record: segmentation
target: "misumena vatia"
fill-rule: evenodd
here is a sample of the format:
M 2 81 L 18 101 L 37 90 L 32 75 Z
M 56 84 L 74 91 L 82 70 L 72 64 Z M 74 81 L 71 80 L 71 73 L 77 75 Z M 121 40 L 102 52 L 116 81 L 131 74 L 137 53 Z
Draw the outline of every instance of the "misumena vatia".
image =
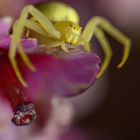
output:
M 123 66 L 127 59 L 130 51 L 130 47 L 131 43 L 130 39 L 117 29 L 105 19 L 103 17 L 99 17 L 97 16 L 90 19 L 82 33 L 81 32 L 81 28 L 78 22 L 79 22 L 79 18 L 77 12 L 72 8 L 62 3 L 57 2 L 55 3 L 48 3 L 40 5 L 37 7 L 35 7 L 31 5 L 25 6 L 21 12 L 19 19 L 15 22 L 13 29 L 13 35 L 12 40 L 10 45 L 9 54 L 10 61 L 13 68 L 17 77 L 24 87 L 27 87 L 27 84 L 22 77 L 22 74 L 21 74 L 16 62 L 15 57 L 16 51 L 18 48 L 18 51 L 26 65 L 33 71 L 37 70 L 36 69 L 30 61 L 22 46 L 21 41 L 22 34 L 24 30 L 24 27 L 28 28 L 28 30 L 32 30 L 44 37 L 45 37 L 45 40 L 46 45 L 50 47 L 61 47 L 64 51 L 68 53 L 69 51 L 67 47 L 66 49 L 66 44 L 71 44 L 74 46 L 83 45 L 86 51 L 89 52 L 91 51 L 89 43 L 93 36 L 95 36 L 98 40 L 104 52 L 105 56 L 101 69 L 97 77 L 100 77 L 104 72 L 107 68 L 110 62 L 112 55 L 111 47 L 102 30 L 106 31 L 108 33 L 121 43 L 124 45 L 124 51 L 122 59 L 118 67 L 119 68 Z M 44 40 L 42 41 L 39 37 L 38 39 L 41 43 L 44 42 Z

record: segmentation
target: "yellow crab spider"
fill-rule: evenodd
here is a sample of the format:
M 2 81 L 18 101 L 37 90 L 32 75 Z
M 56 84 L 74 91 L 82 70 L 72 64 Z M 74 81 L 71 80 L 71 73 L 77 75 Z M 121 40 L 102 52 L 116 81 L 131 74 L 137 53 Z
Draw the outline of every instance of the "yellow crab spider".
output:
M 17 77 L 21 83 L 24 87 L 27 87 L 27 82 L 23 79 L 15 59 L 16 51 L 17 49 L 24 62 L 32 71 L 36 70 L 32 63 L 30 61 L 22 46 L 21 41 L 22 35 L 24 31 L 24 27 L 28 29 L 28 35 L 30 35 L 30 30 L 31 30 L 37 33 L 35 34 L 39 34 L 41 35 L 37 36 L 39 42 L 43 44 L 44 42 L 47 46 L 52 47 L 61 47 L 63 51 L 67 52 L 68 53 L 69 51 L 65 44 L 70 44 L 74 46 L 83 45 L 86 51 L 90 53 L 91 49 L 89 43 L 91 40 L 93 36 L 95 36 L 99 42 L 104 52 L 105 56 L 105 58 L 102 64 L 101 70 L 97 76 L 99 78 L 104 72 L 107 68 L 109 64 L 111 59 L 112 53 L 110 45 L 105 36 L 103 31 L 105 31 L 115 38 L 117 40 L 124 45 L 124 51 L 122 59 L 118 67 L 119 68 L 123 66 L 127 59 L 130 51 L 130 47 L 131 43 L 130 39 L 127 37 L 110 23 L 105 19 L 102 17 L 97 16 L 90 19 L 82 33 L 82 29 L 79 23 L 79 17 L 76 11 L 71 7 L 65 4 L 58 2 L 52 2 L 54 3 L 49 3 L 41 4 L 36 7 L 29 5 L 25 6 L 22 10 L 19 18 L 15 23 L 13 29 L 13 34 L 10 46 L 9 53 L 9 59 Z

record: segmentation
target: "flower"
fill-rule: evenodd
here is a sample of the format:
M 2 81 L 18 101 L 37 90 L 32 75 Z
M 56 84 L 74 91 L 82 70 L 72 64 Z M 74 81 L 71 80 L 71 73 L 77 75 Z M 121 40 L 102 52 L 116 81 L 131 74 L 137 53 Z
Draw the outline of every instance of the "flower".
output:
M 10 103 L 14 112 L 17 116 L 17 112 L 21 111 L 19 105 L 23 107 L 26 103 L 27 104 L 31 102 L 37 103 L 40 98 L 45 98 L 47 100 L 53 96 L 75 96 L 80 94 L 90 87 L 96 80 L 96 76 L 100 69 L 99 65 L 100 61 L 99 57 L 94 53 L 88 53 L 81 49 L 80 46 L 74 49 L 73 50 L 73 46 L 66 46 L 71 48 L 71 53 L 67 54 L 59 50 L 59 48 L 55 48 L 50 50 L 49 47 L 45 46 L 45 49 L 38 45 L 35 38 L 22 39 L 22 43 L 26 52 L 29 56 L 32 62 L 36 67 L 37 71 L 33 73 L 27 69 L 20 58 L 18 54 L 16 59 L 19 65 L 19 67 L 24 78 L 28 84 L 28 88 L 24 88 L 18 80 L 13 70 L 9 61 L 8 54 L 8 50 L 11 39 L 12 36 L 8 35 L 7 32 L 9 28 L 11 22 L 5 22 L 5 20 L 9 18 L 4 18 L 0 20 L 0 25 L 5 24 L 4 32 L 2 29 L 0 32 L 1 39 L 0 40 L 1 57 L 0 66 L 1 67 L 0 71 L 1 75 L 0 88 L 0 95 Z M 30 118 L 25 118 L 28 119 Z
M 35 125 L 33 125 L 26 127 L 17 127 L 11 123 L 8 122 L 9 118 L 10 120 L 10 115 L 12 115 L 12 112 L 11 112 L 9 107 L 6 102 L 4 102 L 0 97 L 0 109 L 3 113 L 1 114 L 0 121 L 0 139 L 3 140 L 19 140 L 20 137 L 20 140 L 47 140 L 61 140 L 66 139 L 64 140 L 74 139 L 83 140 L 87 140 L 88 137 L 80 130 L 75 128 L 76 127 L 70 127 L 70 125 L 73 119 L 74 112 L 73 108 L 71 104 L 65 100 L 58 98 L 53 98 L 52 106 L 51 110 L 49 114 L 48 121 L 46 122 L 43 121 L 44 125 L 44 127 L 35 127 Z M 66 115 L 61 115 L 64 114 Z

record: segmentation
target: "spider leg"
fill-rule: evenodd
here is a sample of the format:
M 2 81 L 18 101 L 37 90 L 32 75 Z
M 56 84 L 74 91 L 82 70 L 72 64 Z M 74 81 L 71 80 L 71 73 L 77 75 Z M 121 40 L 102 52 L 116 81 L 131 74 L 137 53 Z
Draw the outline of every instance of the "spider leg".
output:
M 92 38 L 95 33 L 96 28 L 97 28 L 101 21 L 100 18 L 93 17 L 91 20 L 90 18 L 90 20 L 86 25 L 82 33 L 81 37 L 88 41 L 89 42 Z
M 105 31 L 115 38 L 117 40 L 124 45 L 124 51 L 123 56 L 121 61 L 117 67 L 120 68 L 124 65 L 128 58 L 130 51 L 131 46 L 131 42 L 130 39 L 121 32 L 105 19 L 101 17 L 93 17 L 87 24 L 82 34 L 82 37 L 86 39 L 88 41 L 90 41 L 95 32 L 96 28 L 99 26 Z
M 46 37 L 49 37 L 48 33 L 41 27 L 40 28 L 39 23 L 26 19 L 25 22 L 24 28 L 25 27 L 26 27 L 33 30 L 38 33 Z M 21 56 L 24 62 L 27 66 L 28 67 L 33 71 L 35 71 L 35 68 L 33 67 L 32 66 L 29 59 L 24 51 L 23 47 L 20 41 L 19 44 L 19 48 L 18 49 Z M 18 21 L 17 22 L 18 24 Z
M 79 37 L 79 38 L 76 44 L 75 43 L 76 46 L 81 45 L 83 45 L 85 49 L 87 52 L 91 52 L 91 48 L 89 42 L 85 39 L 81 37 Z
M 69 52 L 68 48 L 67 48 L 65 43 L 61 43 L 61 49 L 67 53 L 69 53 Z
M 22 36 L 23 29 L 25 22 L 26 17 L 27 19 L 28 14 L 26 14 L 17 21 L 19 22 L 15 22 L 13 29 L 13 33 L 11 42 L 9 50 L 9 59 L 14 70 L 17 77 L 21 83 L 24 87 L 27 87 L 27 84 L 22 77 L 22 76 L 18 67 L 17 63 L 15 59 L 16 51 L 17 47 L 19 47 L 18 44 L 19 46 L 21 36 Z M 30 63 L 30 60 L 27 65 L 30 67 L 31 67 L 32 70 L 34 70 L 34 66 Z M 26 54 L 25 57 L 27 58 Z M 21 55 L 21 50 L 20 53 Z
M 36 21 L 38 21 L 42 27 L 43 27 L 46 32 L 55 38 L 60 39 L 61 35 L 61 33 L 55 29 L 54 25 L 52 24 L 48 18 L 41 13 L 38 9 L 31 5 L 29 5 L 25 7 L 22 11 L 26 11 L 34 17 Z
M 62 50 L 67 53 L 69 52 L 68 48 L 67 48 L 65 43 L 63 42 L 65 41 L 57 40 L 48 40 L 47 44 L 49 47 L 50 48 L 61 47 Z
M 112 56 L 112 52 L 110 44 L 106 38 L 103 31 L 102 30 L 98 28 L 99 29 L 96 29 L 95 35 L 101 46 L 104 52 L 105 56 L 105 57 L 104 61 L 103 61 L 101 69 L 97 76 L 97 78 L 101 77 L 107 68 L 110 62 Z
M 105 36 L 103 31 L 101 29 L 97 28 L 95 30 L 95 35 L 101 45 L 101 46 L 103 49 L 105 56 L 105 58 L 102 64 L 101 70 L 100 71 L 97 76 L 97 78 L 101 77 L 103 73 L 104 73 L 108 66 L 110 62 L 112 56 L 112 52 L 111 47 L 108 41 Z M 83 40 L 81 37 L 79 40 L 79 43 L 84 45 L 86 50 L 87 47 L 88 49 L 89 47 L 88 52 L 90 52 L 90 46 L 88 42 L 86 41 L 83 42 Z M 76 45 L 78 45 L 77 43 Z
M 67 48 L 65 43 L 63 41 L 57 40 L 53 41 L 55 40 L 49 40 L 48 44 L 46 44 L 50 47 L 48 48 L 54 48 L 60 46 L 63 51 L 67 53 L 69 53 L 69 52 L 68 48 Z
M 46 37 L 50 37 L 50 35 L 43 29 L 45 28 L 43 28 L 38 25 L 40 24 L 31 20 L 29 20 L 27 19 L 25 24 L 25 28 L 26 27 L 35 31 Z M 49 46 L 51 48 L 61 46 L 61 49 L 68 53 L 69 52 L 64 43 L 65 42 L 56 39 L 56 40 L 51 39 L 47 39 L 47 46 Z
M 24 51 L 20 42 L 21 37 L 24 29 L 24 27 L 26 24 L 26 19 L 27 19 L 29 14 L 31 14 L 41 25 L 45 30 L 46 31 L 51 35 L 56 38 L 60 38 L 60 32 L 58 32 L 50 21 L 39 11 L 34 7 L 29 5 L 22 9 L 21 15 L 17 23 L 15 23 L 13 30 L 13 34 L 10 46 L 9 53 L 9 58 L 12 66 L 14 70 L 17 77 L 24 87 L 27 87 L 27 85 L 23 78 L 17 65 L 17 63 L 15 59 L 16 49 L 17 47 L 18 49 L 20 54 L 26 65 L 33 71 L 35 71 L 35 68 L 30 61 L 28 57 Z
M 124 45 L 124 50 L 121 62 L 116 66 L 119 68 L 120 68 L 124 65 L 128 58 L 130 52 L 131 46 L 131 40 L 125 35 L 111 24 L 106 20 L 107 19 L 102 18 L 101 23 L 101 27 L 108 33 L 116 39 L 116 40 Z
M 26 35 L 27 33 L 27 38 L 29 35 L 29 30 L 30 32 L 29 28 L 30 29 L 46 37 L 50 37 L 50 35 L 42 28 L 44 27 L 41 27 L 39 23 L 33 21 L 28 19 L 27 18 L 24 26 L 28 28 Z

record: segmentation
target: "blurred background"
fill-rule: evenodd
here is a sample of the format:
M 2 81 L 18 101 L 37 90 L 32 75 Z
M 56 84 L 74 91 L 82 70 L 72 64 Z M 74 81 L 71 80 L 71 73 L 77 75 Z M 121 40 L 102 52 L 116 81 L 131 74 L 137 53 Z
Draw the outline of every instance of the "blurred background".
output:
M 80 16 L 81 22 L 83 28 L 88 21 L 92 16 L 99 15 L 105 17 L 132 40 L 132 49 L 128 60 L 124 67 L 120 71 L 116 67 L 120 60 L 122 55 L 123 49 L 122 43 L 120 44 L 110 36 L 106 34 L 109 41 L 112 47 L 113 53 L 113 57 L 110 65 L 107 72 L 105 74 L 101 79 L 97 81 L 95 85 L 88 91 L 82 95 L 73 98 L 68 100 L 72 103 L 76 111 L 73 123 L 73 125 L 78 127 L 86 135 L 87 135 L 86 139 L 89 140 L 139 140 L 140 138 L 140 92 L 139 88 L 140 84 L 139 80 L 140 76 L 140 38 L 140 15 L 139 17 L 140 9 L 140 0 L 119 0 L 115 1 L 111 0 L 70 0 L 62 0 L 62 1 L 71 5 L 77 10 Z M 8 15 L 12 15 L 16 18 L 19 12 L 23 6 L 29 3 L 37 3 L 41 1 L 37 0 L 28 0 L 22 1 L 14 0 L 14 6 L 13 1 L 9 0 L 0 0 L 0 16 Z M 102 51 L 97 41 L 93 38 L 93 46 L 102 59 L 103 57 Z M 70 139 L 73 140 L 81 140 L 80 138 L 78 139 Z M 49 0 L 46 0 L 47 3 Z

